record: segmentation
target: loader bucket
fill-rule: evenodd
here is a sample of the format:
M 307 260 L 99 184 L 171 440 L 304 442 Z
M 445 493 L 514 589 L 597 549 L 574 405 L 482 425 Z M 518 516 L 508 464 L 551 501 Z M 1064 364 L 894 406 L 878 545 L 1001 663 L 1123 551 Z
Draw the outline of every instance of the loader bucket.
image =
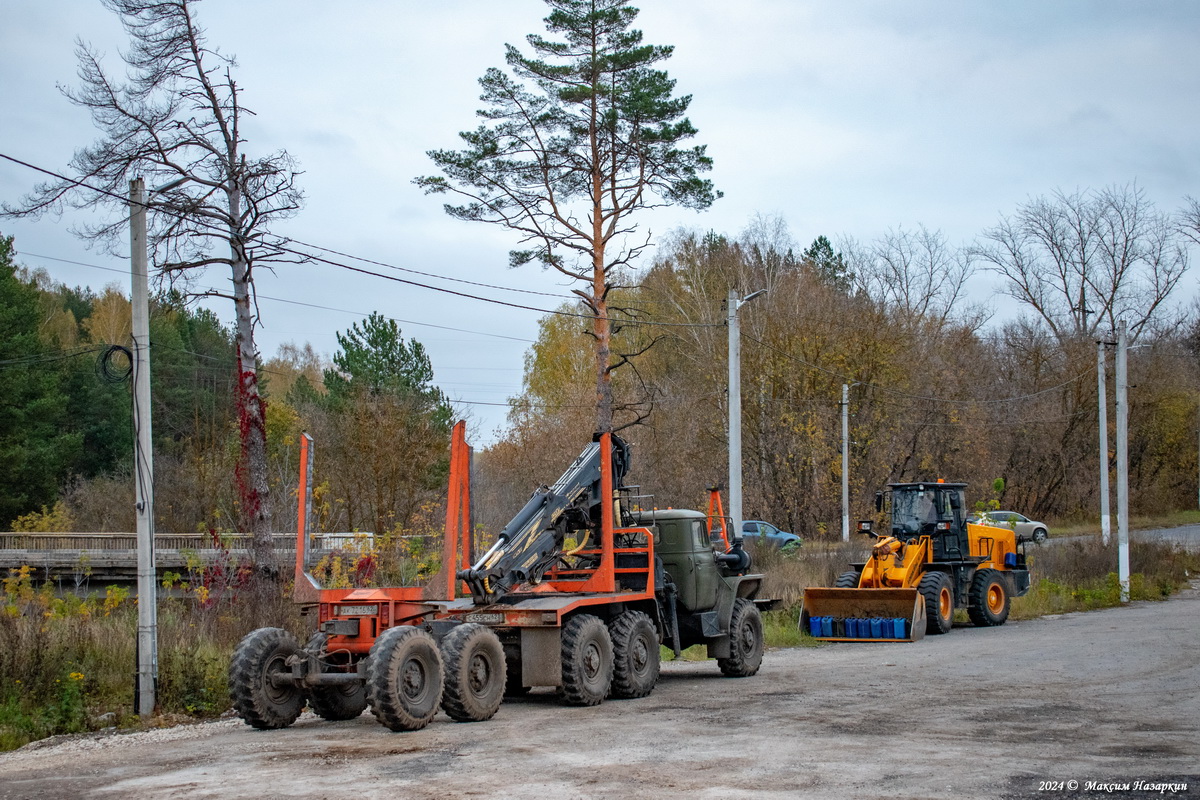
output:
M 807 588 L 804 594 L 800 620 L 800 629 L 821 640 L 862 642 L 899 641 L 916 641 L 922 638 L 926 631 L 925 601 L 916 589 L 886 588 L 875 589 Z

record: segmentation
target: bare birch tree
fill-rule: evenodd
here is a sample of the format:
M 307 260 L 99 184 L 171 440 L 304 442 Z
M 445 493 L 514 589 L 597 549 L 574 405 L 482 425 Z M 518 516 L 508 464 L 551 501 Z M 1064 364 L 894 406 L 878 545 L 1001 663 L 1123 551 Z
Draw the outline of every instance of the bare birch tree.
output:
M 1100 330 L 1114 330 L 1119 319 L 1125 319 L 1134 338 L 1163 313 L 1163 306 L 1177 286 L 1189 263 L 1179 227 L 1169 215 L 1158 212 L 1143 190 L 1134 184 L 1094 191 L 1056 192 L 1053 196 L 1033 198 L 1018 208 L 1014 217 L 1004 217 L 998 225 L 986 231 L 976 253 L 1005 279 L 1007 293 L 1031 309 L 1060 342 L 1076 337 L 1095 338 Z
M 258 384 L 258 355 L 254 340 L 257 312 L 253 282 L 255 267 L 288 258 L 269 242 L 268 225 L 296 213 L 302 202 L 294 159 L 284 150 L 258 157 L 246 152 L 243 126 L 251 112 L 241 104 L 241 90 L 234 78 L 235 60 L 209 44 L 194 15 L 199 0 L 103 0 L 106 7 L 120 16 L 131 43 L 121 55 L 127 67 L 128 82 L 119 83 L 103 68 L 99 52 L 77 39 L 80 87 L 60 89 L 71 102 L 89 110 L 102 138 L 75 153 L 71 163 L 73 178 L 40 184 L 18 207 L 4 206 L 5 215 L 37 215 L 72 208 L 102 207 L 121 211 L 108 221 L 76 230 L 79 235 L 118 253 L 126 233 L 128 180 L 142 176 L 150 185 L 179 183 L 150 201 L 148 241 L 154 268 L 167 280 L 183 280 L 208 266 L 224 266 L 230 270 L 231 292 L 207 292 L 233 301 L 239 377 L 237 399 L 241 452 L 237 474 L 243 529 L 253 531 L 255 558 L 266 568 L 273 559 L 266 460 L 264 407 Z

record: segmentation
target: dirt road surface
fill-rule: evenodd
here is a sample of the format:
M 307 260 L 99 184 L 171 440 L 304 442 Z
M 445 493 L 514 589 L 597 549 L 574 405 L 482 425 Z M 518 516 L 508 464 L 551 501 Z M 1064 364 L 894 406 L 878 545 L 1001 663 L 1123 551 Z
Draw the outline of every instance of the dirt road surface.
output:
M 290 729 L 260 733 L 234 719 L 124 735 L 93 736 L 36 744 L 0 757 L 0 798 L 498 798 L 961 798 L 1200 797 L 1200 583 L 1171 601 L 1008 624 L 994 630 L 965 627 L 912 644 L 843 644 L 769 651 L 756 678 L 723 679 L 712 662 L 667 663 L 655 693 L 641 700 L 610 701 L 591 709 L 562 708 L 549 693 L 507 702 L 490 722 L 462 724 L 440 716 L 420 733 L 391 733 L 368 713 L 353 721 L 328 724 L 307 713 Z M 1137 782 L 1175 784 L 1175 789 L 1137 788 Z M 1118 785 L 1116 790 L 1087 789 L 1088 782 Z

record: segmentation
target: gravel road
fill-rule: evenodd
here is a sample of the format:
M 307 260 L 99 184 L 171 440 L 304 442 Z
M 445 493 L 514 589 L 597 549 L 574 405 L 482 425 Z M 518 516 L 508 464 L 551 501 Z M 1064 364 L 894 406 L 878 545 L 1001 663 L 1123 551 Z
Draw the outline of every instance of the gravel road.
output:
M 440 716 L 423 732 L 391 734 L 367 713 L 352 722 L 325 723 L 307 713 L 287 731 L 258 732 L 233 719 L 125 735 L 92 736 L 39 743 L 0 757 L 0 798 L 512 798 L 855 798 L 1200 797 L 1200 587 L 1200 582 L 1170 601 L 1007 624 L 994 630 L 965 627 L 912 644 L 840 644 L 770 651 L 756 678 L 723 679 L 712 662 L 667 663 L 655 693 L 641 700 L 610 701 L 592 709 L 562 708 L 549 693 L 507 702 L 489 723 L 459 724 Z M 1138 782 L 1187 784 L 1181 791 L 1136 788 Z M 1087 790 L 1087 782 L 1129 784 L 1128 790 Z

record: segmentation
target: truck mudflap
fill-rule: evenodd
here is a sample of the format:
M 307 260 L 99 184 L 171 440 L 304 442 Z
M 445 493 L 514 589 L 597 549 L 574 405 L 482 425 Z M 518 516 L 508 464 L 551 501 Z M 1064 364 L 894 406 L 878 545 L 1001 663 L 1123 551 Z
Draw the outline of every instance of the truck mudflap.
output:
M 888 588 L 807 588 L 804 594 L 799 622 L 800 630 L 819 640 L 857 642 L 913 642 L 924 637 L 926 630 L 925 600 L 916 589 Z

